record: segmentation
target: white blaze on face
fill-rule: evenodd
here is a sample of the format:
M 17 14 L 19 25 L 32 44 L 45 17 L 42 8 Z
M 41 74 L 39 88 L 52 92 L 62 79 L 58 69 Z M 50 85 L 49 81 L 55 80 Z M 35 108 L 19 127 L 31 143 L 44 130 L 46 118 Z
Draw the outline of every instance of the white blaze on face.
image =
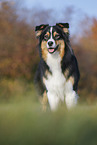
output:
M 50 30 L 50 35 L 51 33 L 50 38 L 47 42 L 47 46 L 48 50 L 50 48 L 56 48 L 56 44 L 54 39 L 53 38 L 53 27 L 51 27 Z M 48 42 L 51 42 L 49 41 L 53 42 L 52 46 L 50 46 L 49 47 Z

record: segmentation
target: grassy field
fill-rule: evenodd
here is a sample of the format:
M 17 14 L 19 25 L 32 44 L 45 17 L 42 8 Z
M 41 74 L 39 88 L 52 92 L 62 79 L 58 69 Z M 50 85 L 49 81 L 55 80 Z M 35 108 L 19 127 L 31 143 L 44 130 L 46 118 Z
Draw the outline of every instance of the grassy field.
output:
M 28 86 L 22 85 L 22 87 L 25 87 L 26 92 L 22 93 L 21 90 L 19 94 L 17 93 L 13 96 L 17 96 L 21 99 L 16 99 L 17 97 L 12 97 L 8 100 L 6 101 L 4 100 L 0 102 L 0 145 L 55 145 L 97 145 L 97 104 L 86 105 L 81 104 L 74 108 L 70 110 L 67 110 L 65 106 L 60 107 L 56 112 L 51 112 L 49 108 L 48 108 L 46 112 L 42 112 L 41 106 L 37 99 L 35 99 L 36 95 L 34 89 L 30 90 Z M 11 91 L 9 96 L 14 94 Z M 12 85 L 12 88 L 14 88 L 16 86 Z M 32 85 L 30 84 L 30 86 L 34 86 Z
M 48 108 L 47 112 L 43 112 L 41 111 L 41 107 L 38 103 L 30 101 L 19 102 L 17 103 L 5 103 L 0 104 L 0 145 L 54 145 L 52 144 L 59 145 L 66 145 L 64 144 L 71 145 L 97 145 L 97 107 L 93 106 L 79 106 L 73 109 L 68 111 L 65 107 L 60 108 L 57 112 L 51 112 Z

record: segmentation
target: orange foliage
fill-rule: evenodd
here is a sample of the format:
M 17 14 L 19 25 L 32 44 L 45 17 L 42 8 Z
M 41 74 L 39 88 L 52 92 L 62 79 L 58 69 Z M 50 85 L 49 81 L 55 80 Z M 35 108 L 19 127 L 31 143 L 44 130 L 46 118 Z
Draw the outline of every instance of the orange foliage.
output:
M 93 24 L 91 28 L 92 33 L 91 36 L 92 39 L 96 40 L 97 43 L 97 19 L 94 18 L 93 20 Z
M 80 69 L 81 77 L 79 87 L 80 92 L 81 96 L 83 96 L 87 98 L 87 99 L 90 98 L 92 99 L 97 98 L 97 19 L 93 19 L 92 24 L 88 29 L 88 33 L 87 31 L 84 31 L 84 34 L 86 35 L 82 35 L 82 36 L 79 40 L 77 45 L 73 46 L 75 49 L 76 54 L 78 59 Z
M 20 19 L 19 15 L 17 14 L 17 10 L 11 5 L 7 2 L 2 2 L 2 6 L 0 8 L 0 75 L 1 77 L 5 76 L 13 78 L 22 77 L 23 77 L 28 80 L 34 79 L 33 78 L 36 69 L 39 57 L 37 52 L 38 52 L 37 48 L 36 47 L 38 43 L 37 42 L 35 35 L 34 28 L 30 26 L 36 23 L 35 22 L 39 21 L 40 20 L 41 22 L 41 18 L 37 20 L 37 14 L 40 14 L 36 12 L 36 16 L 34 11 L 34 16 L 32 17 L 34 21 L 33 21 L 31 25 L 29 24 L 27 23 L 26 19 Z M 79 38 L 78 43 L 75 44 L 75 41 L 72 41 L 72 46 L 74 50 L 78 60 L 81 77 L 79 87 L 79 94 L 84 97 L 88 98 L 88 97 L 92 98 L 97 97 L 97 81 L 96 83 L 97 77 L 97 27 L 97 19 L 93 19 L 92 25 L 88 29 L 88 31 L 84 30 L 83 36 Z M 45 20 L 45 15 L 44 13 L 42 20 Z M 46 16 L 48 16 L 48 13 L 46 13 Z M 74 39 L 71 40 L 75 40 L 75 37 Z M 81 29 L 83 29 L 82 26 Z M 35 16 L 35 21 L 34 19 Z
M 31 79 L 33 76 L 32 72 L 34 71 L 35 67 L 33 67 L 37 62 L 37 56 L 36 43 L 35 34 L 33 28 L 29 25 L 28 25 L 26 21 L 22 19 L 23 20 L 18 20 L 18 16 L 19 17 L 16 13 L 16 11 L 9 3 L 5 2 L 1 4 L 3 5 L 2 6 L 0 10 L 0 76 L 18 77 L 23 76 L 28 79 Z

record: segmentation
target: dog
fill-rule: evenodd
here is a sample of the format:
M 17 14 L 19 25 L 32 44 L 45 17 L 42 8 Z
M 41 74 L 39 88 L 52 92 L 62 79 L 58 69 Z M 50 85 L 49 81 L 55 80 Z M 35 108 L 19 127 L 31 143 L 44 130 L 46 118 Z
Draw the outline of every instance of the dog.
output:
M 46 25 L 44 24 L 35 27 L 36 36 L 39 40 L 39 50 L 40 60 L 36 73 L 35 78 L 35 82 L 40 91 L 41 95 L 43 95 L 43 100 L 48 100 L 49 105 L 51 109 L 52 110 L 56 110 L 61 102 L 65 102 L 65 103 L 68 109 L 76 105 L 77 104 L 78 96 L 77 92 L 78 88 L 78 84 L 80 76 L 77 60 L 71 47 L 69 37 L 69 24 L 67 23 L 57 23 L 57 24 L 53 26 L 49 26 L 49 24 Z M 44 99 L 46 97 L 47 95 L 47 99 Z

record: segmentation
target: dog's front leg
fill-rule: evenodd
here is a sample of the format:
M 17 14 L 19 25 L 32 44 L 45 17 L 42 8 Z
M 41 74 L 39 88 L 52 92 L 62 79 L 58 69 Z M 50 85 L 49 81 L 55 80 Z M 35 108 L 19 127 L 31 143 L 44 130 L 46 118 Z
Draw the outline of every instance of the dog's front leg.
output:
M 55 111 L 57 108 L 59 104 L 59 99 L 56 94 L 49 92 L 47 94 L 49 104 L 52 111 Z
M 77 104 L 78 96 L 77 94 L 73 89 L 72 83 L 69 81 L 68 81 L 65 86 L 65 100 L 67 108 L 70 108 L 76 105 Z

